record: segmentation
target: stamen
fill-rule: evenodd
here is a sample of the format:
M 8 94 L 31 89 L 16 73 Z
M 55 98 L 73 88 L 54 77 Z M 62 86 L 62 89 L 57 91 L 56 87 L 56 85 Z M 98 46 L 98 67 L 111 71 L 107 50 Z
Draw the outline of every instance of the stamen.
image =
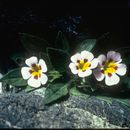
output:
M 79 68 L 77 65 L 76 67 L 77 71 Z
M 104 74 L 104 70 L 100 70 L 102 71 L 100 72 Z
M 29 70 L 29 72 L 31 75 L 34 71 L 33 70 Z
M 80 63 L 80 60 L 77 60 L 77 63 Z
M 116 71 L 118 68 L 118 66 L 113 67 L 115 68 Z
M 103 60 L 102 65 L 105 65 L 105 61 L 104 62 Z
M 38 75 L 36 75 L 35 74 L 34 79 L 38 79 Z
M 86 63 L 88 60 L 89 59 L 84 59 L 84 63 Z
M 39 66 L 39 70 L 41 70 L 42 69 L 40 64 Z
M 111 77 L 113 75 L 110 73 L 108 73 L 108 76 Z
M 109 59 L 108 62 L 112 62 L 113 60 L 114 59 Z
M 39 77 L 41 77 L 41 74 L 39 74 Z
M 33 64 L 30 66 L 35 67 L 36 67 L 36 64 Z

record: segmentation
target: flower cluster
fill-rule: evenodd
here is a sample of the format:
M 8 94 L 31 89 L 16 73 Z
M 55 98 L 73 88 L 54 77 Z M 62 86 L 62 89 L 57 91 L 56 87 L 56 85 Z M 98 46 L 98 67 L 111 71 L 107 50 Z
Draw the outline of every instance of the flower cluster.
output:
M 92 74 L 92 70 L 90 69 L 94 69 L 93 72 L 95 76 L 95 77 L 98 81 L 102 81 L 105 77 L 105 81 L 106 85 L 110 86 L 115 85 L 119 83 L 120 79 L 118 75 L 122 76 L 126 74 L 126 65 L 121 63 L 122 60 L 121 57 L 120 53 L 113 51 L 109 51 L 106 56 L 102 54 L 97 57 L 99 58 L 94 58 L 93 54 L 90 52 L 86 51 L 82 51 L 81 54 L 79 53 L 76 54 L 71 57 L 71 59 L 72 63 L 70 63 L 69 68 L 70 68 L 72 73 L 74 74 L 78 74 L 79 77 L 86 77 Z
M 77 53 L 71 57 L 71 62 L 69 65 L 69 67 L 74 75 L 77 75 L 82 78 L 85 77 L 89 76 L 93 73 L 97 81 L 102 81 L 104 78 L 105 80 L 106 85 L 110 86 L 118 84 L 120 80 L 119 76 L 122 76 L 126 74 L 127 68 L 125 64 L 121 63 L 122 61 L 120 53 L 113 51 L 109 51 L 106 56 L 103 54 L 99 55 L 98 58 L 94 58 L 94 55 L 90 52 L 85 50 L 80 53 Z M 27 65 L 27 67 L 22 67 L 21 72 L 23 79 L 28 80 L 27 82 L 28 84 L 29 85 L 33 87 L 39 87 L 47 83 L 48 79 L 47 75 L 45 74 L 47 71 L 47 66 L 44 60 L 42 59 L 39 60 L 39 63 L 37 57 L 33 56 L 28 59 L 27 58 L 25 62 Z

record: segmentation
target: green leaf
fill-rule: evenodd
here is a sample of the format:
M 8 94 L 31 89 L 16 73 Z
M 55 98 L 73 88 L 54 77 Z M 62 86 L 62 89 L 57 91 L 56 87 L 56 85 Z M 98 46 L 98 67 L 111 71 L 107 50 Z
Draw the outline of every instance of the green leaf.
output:
M 61 49 L 67 52 L 71 51 L 70 50 L 69 43 L 67 39 L 64 34 L 60 31 L 59 31 L 56 38 L 55 42 L 55 46 L 57 49 Z
M 63 75 L 61 74 L 57 71 L 53 70 L 54 71 L 49 71 L 48 76 L 49 77 L 50 77 L 52 78 L 48 81 L 52 82 L 56 79 L 61 77 Z
M 31 53 L 36 52 L 41 52 L 39 51 L 43 52 L 41 51 L 46 52 L 46 48 L 49 46 L 47 41 L 43 39 L 29 34 L 23 33 L 19 33 L 21 38 L 21 41 L 26 50 Z
M 25 92 L 29 92 L 35 89 L 36 88 L 30 87 L 32 86 L 27 85 L 25 89 Z
M 60 72 L 65 72 L 68 68 L 68 66 L 69 54 L 62 50 L 53 48 L 47 48 L 47 52 L 50 60 L 51 62 L 51 63 L 55 69 L 56 70 Z
M 84 40 L 78 48 L 78 52 L 80 52 L 84 50 L 91 51 L 96 44 L 96 39 L 86 39 L 88 40 Z
M 21 74 L 20 69 L 15 69 L 10 71 L 1 78 L 0 81 L 1 82 L 11 85 L 16 86 L 23 86 L 27 85 L 27 82 L 22 78 Z
M 44 104 L 48 104 L 64 96 L 68 94 L 68 87 L 70 86 L 70 82 L 66 83 L 67 84 L 59 83 L 51 84 L 46 88 L 44 100 Z
M 76 87 L 72 87 L 69 92 L 71 94 L 77 96 L 83 96 L 88 98 L 89 96 L 90 98 L 90 95 L 80 92 Z

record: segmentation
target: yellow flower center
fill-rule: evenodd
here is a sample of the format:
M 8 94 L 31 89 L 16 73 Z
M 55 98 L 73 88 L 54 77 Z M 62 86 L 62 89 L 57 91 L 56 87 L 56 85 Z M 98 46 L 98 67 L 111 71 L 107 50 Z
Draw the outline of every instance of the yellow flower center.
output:
M 112 75 L 112 73 L 115 73 L 118 67 L 116 62 L 115 64 L 115 61 L 114 61 L 110 59 L 102 63 L 103 67 L 102 69 L 102 73 L 107 74 L 110 78 Z
M 32 77 L 33 75 L 35 79 L 37 79 L 41 77 L 41 71 L 42 73 L 41 68 L 41 66 L 37 64 L 32 64 L 31 69 L 29 71 L 32 75 Z
M 83 59 L 85 60 L 77 60 L 77 65 L 76 66 L 77 70 L 82 71 L 86 71 L 89 67 L 90 69 L 91 64 L 90 61 L 89 63 L 87 59 Z

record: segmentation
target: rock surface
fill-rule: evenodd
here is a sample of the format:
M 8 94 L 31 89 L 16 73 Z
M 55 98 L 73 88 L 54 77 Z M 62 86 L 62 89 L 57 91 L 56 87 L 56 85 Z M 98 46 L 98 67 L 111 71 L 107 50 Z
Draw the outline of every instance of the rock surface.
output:
M 99 99 L 96 99 L 94 96 L 87 99 L 83 97 L 79 96 L 72 96 L 72 95 L 66 100 L 49 106 L 45 106 L 43 102 L 43 98 L 38 95 L 22 93 L 21 93 L 16 94 L 0 95 L 0 128 L 130 128 L 130 108 L 116 101 L 114 102 L 113 100 L 112 104 L 108 104 L 108 103 Z

